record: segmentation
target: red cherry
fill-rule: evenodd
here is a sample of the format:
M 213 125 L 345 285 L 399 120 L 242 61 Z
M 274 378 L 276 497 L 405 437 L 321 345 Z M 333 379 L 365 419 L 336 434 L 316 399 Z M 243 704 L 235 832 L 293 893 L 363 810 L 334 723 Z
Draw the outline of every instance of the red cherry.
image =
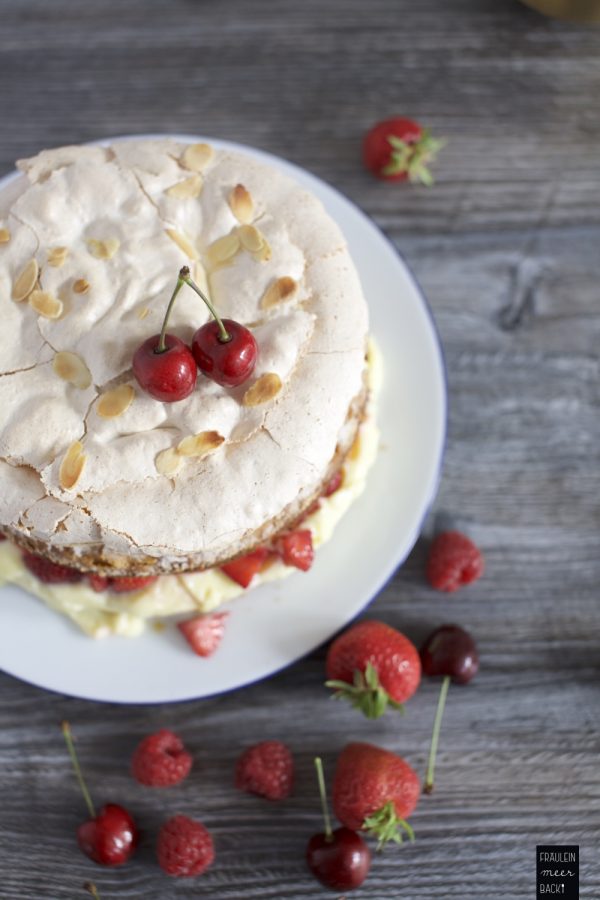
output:
M 463 629 L 456 625 L 442 625 L 431 633 L 425 642 L 421 650 L 422 671 L 429 676 L 449 676 L 456 684 L 466 684 L 477 674 L 479 667 L 479 657 L 476 645 L 470 634 Z
M 118 804 L 105 804 L 97 814 L 82 775 L 68 722 L 62 722 L 62 731 L 78 782 L 90 815 L 89 819 L 82 823 L 77 830 L 77 839 L 81 851 L 98 864 L 108 866 L 117 866 L 127 861 L 137 846 L 139 835 L 135 822 L 129 812 Z
M 369 871 L 371 862 L 371 854 L 367 845 L 360 835 L 346 827 L 341 827 L 328 834 L 324 832 L 313 835 L 309 840 L 306 851 L 306 859 L 309 869 L 320 882 L 331 889 L 346 891 L 359 887 L 365 880 Z
M 105 804 L 95 817 L 84 822 L 77 828 L 77 837 L 79 846 L 82 852 L 98 864 L 108 866 L 119 866 L 128 860 L 138 843 L 138 830 L 132 817 L 126 809 L 116 804 Z
M 229 319 L 221 319 L 222 323 L 229 336 L 227 341 L 222 339 L 219 323 L 215 320 L 208 321 L 195 332 L 192 342 L 192 351 L 198 367 L 208 378 L 225 387 L 235 387 L 246 381 L 251 375 L 254 369 L 258 353 L 257 343 L 251 331 L 236 321 Z
M 197 377 L 197 369 L 195 360 L 189 347 L 179 338 L 171 334 L 164 334 L 165 351 L 158 351 L 160 335 L 154 335 L 146 340 L 136 351 L 133 358 L 133 372 L 140 386 L 154 398 L 166 402 L 173 402 L 185 399 L 194 389 Z

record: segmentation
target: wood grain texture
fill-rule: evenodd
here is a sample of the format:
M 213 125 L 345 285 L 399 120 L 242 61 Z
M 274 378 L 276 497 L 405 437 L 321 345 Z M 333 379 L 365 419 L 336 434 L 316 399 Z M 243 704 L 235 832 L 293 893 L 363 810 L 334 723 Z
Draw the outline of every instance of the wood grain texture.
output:
M 436 506 L 412 555 L 369 610 L 419 640 L 440 621 L 457 621 L 474 632 L 482 651 L 482 673 L 470 687 L 450 691 L 434 796 L 423 799 L 414 817 L 416 845 L 383 853 L 356 900 L 419 900 L 527 898 L 535 894 L 535 843 L 580 843 L 582 898 L 600 898 L 600 829 L 599 514 L 600 170 L 600 31 L 551 22 L 510 0 L 278 0 L 139 0 L 84 3 L 67 0 L 0 0 L 0 170 L 43 147 L 125 133 L 190 131 L 242 141 L 288 157 L 335 184 L 370 213 L 404 253 L 430 300 L 445 345 L 450 390 L 450 422 L 443 478 Z M 336 754 L 349 738 L 370 739 L 401 752 L 423 771 L 438 686 L 425 683 L 403 719 L 390 716 L 371 726 L 322 692 L 324 649 L 286 671 L 239 693 L 198 703 L 146 708 L 90 704 L 54 696 L 0 675 L 0 900 L 69 900 L 86 896 L 80 885 L 93 876 L 103 898 L 295 900 L 333 896 L 305 875 L 304 841 L 320 827 L 311 760 L 319 752 L 331 777 Z M 372 121 L 397 112 L 413 114 L 448 138 L 433 190 L 391 189 L 363 173 L 358 162 L 361 134 Z M 120 798 L 145 824 L 141 853 L 122 871 L 99 870 L 77 853 L 73 832 L 83 813 L 58 728 L 63 717 L 72 721 L 87 777 L 98 798 Z M 422 581 L 428 534 L 439 511 L 456 519 L 482 545 L 488 565 L 484 580 L 451 598 L 436 595 Z M 287 740 L 299 764 L 295 797 L 281 806 L 234 794 L 230 779 L 239 748 L 268 735 Z M 215 834 L 218 862 L 201 880 L 167 880 L 154 861 L 153 842 L 162 818 L 178 811 L 201 817 Z M 197 761 L 188 783 L 166 792 L 143 790 L 128 775 L 128 759 L 139 737 L 164 725 L 181 732 Z

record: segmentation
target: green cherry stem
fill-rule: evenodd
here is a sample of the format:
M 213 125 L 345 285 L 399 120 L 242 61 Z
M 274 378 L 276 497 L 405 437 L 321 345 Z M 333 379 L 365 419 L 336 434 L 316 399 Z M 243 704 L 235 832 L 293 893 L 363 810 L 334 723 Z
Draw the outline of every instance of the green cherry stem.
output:
M 96 812 L 86 785 L 82 775 L 77 756 L 73 742 L 70 726 L 67 721 L 63 721 L 61 728 L 79 785 L 92 820 L 96 818 Z
M 333 839 L 333 835 L 326 797 L 326 793 L 323 770 L 322 761 L 320 757 L 316 757 L 314 760 L 314 764 L 316 769 L 325 828 L 325 838 L 327 842 L 331 842 Z
M 435 716 L 425 781 L 423 791 L 427 794 L 431 794 L 434 787 L 434 774 L 437 751 L 441 726 L 446 699 L 452 676 L 446 675 L 443 679 L 440 692 Z
M 175 300 L 180 290 L 184 283 L 182 276 L 183 268 L 178 277 L 177 282 L 167 308 L 163 322 L 158 344 L 154 352 L 158 354 L 165 352 L 167 348 L 166 349 L 165 339 L 168 322 Z M 189 275 L 189 269 L 184 267 L 187 271 Z
M 84 885 L 84 889 L 90 893 L 95 900 L 100 900 L 100 896 L 96 887 L 92 882 L 86 882 Z
M 185 266 L 180 270 L 178 284 L 180 280 L 185 283 L 201 297 L 216 321 L 219 328 L 219 341 L 225 343 L 231 341 L 231 336 L 227 331 L 221 319 L 217 313 L 214 307 L 208 298 L 195 283 L 191 278 L 189 268 Z

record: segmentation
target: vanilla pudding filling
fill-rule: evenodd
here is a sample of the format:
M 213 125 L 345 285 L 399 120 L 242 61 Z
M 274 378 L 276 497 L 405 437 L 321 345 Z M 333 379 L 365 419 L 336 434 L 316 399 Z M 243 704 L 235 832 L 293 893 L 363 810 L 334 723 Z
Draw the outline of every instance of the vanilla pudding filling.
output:
M 0 338 L 0 527 L 10 540 L 0 547 L 3 578 L 18 583 L 76 620 L 89 633 L 134 633 L 148 617 L 193 609 L 210 609 L 240 590 L 217 566 L 273 540 L 294 525 L 344 461 L 344 485 L 307 519 L 316 545 L 328 536 L 339 512 L 363 486 L 373 425 L 373 358 L 369 376 L 365 362 L 368 331 L 367 306 L 343 235 L 316 198 L 275 169 L 238 152 L 216 151 L 209 145 L 145 139 L 119 142 L 110 147 L 63 147 L 18 163 L 23 175 L 0 195 L 0 298 L 5 323 Z M 148 337 L 158 333 L 179 270 L 184 264 L 220 314 L 249 327 L 258 344 L 257 366 L 247 384 L 227 389 L 200 374 L 191 396 L 174 403 L 159 402 L 143 390 L 132 375 L 132 354 Z M 81 585 L 45 586 L 23 568 L 15 544 L 63 565 L 112 577 L 163 575 L 150 589 L 128 595 L 97 594 Z M 210 315 L 194 292 L 183 286 L 167 329 L 187 343 Z M 277 561 L 256 577 L 256 584 L 290 569 Z

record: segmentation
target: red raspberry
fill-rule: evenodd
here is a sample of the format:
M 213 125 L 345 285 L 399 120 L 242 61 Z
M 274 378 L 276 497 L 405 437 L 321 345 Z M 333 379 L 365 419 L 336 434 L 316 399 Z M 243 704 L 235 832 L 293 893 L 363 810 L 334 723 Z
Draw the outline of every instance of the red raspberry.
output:
M 143 785 L 155 787 L 161 787 L 174 785 L 180 782 L 189 774 L 192 764 L 192 757 L 186 750 L 180 738 L 171 731 L 166 729 L 162 729 L 157 732 L 143 739 L 136 748 L 132 760 L 132 775 Z
M 42 582 L 46 584 L 73 583 L 79 583 L 84 577 L 82 573 L 75 569 L 57 564 L 41 556 L 31 553 L 28 551 L 23 551 L 22 555 L 24 564 L 28 570 Z
M 157 845 L 157 853 L 159 865 L 169 875 L 179 877 L 195 876 L 203 873 L 213 861 L 215 856 L 213 840 L 209 831 L 202 824 L 183 815 L 177 815 L 165 821 L 159 833 Z
M 292 754 L 288 747 L 281 742 L 272 740 L 261 742 L 246 749 L 237 761 L 235 776 L 235 788 L 253 793 L 271 800 L 284 799 L 290 794 L 293 786 L 294 766 Z
M 442 591 L 453 592 L 462 586 L 477 580 L 484 572 L 484 559 L 479 549 L 468 537 L 458 531 L 447 531 L 439 534 L 435 537 L 431 545 L 426 567 L 426 577 L 432 587 Z

